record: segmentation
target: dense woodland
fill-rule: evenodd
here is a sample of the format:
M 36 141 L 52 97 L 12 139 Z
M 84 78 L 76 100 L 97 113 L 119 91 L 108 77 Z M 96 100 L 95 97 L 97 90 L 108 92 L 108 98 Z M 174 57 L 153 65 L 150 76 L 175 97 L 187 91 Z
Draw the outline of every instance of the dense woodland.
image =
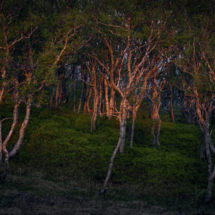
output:
M 55 120 L 62 114 L 75 123 L 71 124 L 67 121 L 68 126 L 77 126 L 72 132 L 62 131 L 62 135 L 77 137 L 81 132 L 90 134 L 84 140 L 89 141 L 102 128 L 104 133 L 112 126 L 118 129 L 119 134 L 107 134 L 114 137 L 110 141 L 112 147 L 107 156 L 106 169 L 96 174 L 103 183 L 99 194 L 104 193 L 107 189 L 115 163 L 115 158 L 126 156 L 126 150 L 134 150 L 140 144 L 149 144 L 147 148 L 135 152 L 142 163 L 140 154 L 148 151 L 152 155 L 155 148 L 160 154 L 166 145 L 161 145 L 170 138 L 173 145 L 179 140 L 172 138 L 171 129 L 189 135 L 188 127 L 194 126 L 200 136 L 194 148 L 188 144 L 180 147 L 192 153 L 188 156 L 197 156 L 203 162 L 198 164 L 200 169 L 203 164 L 205 170 L 202 176 L 205 180 L 205 202 L 211 202 L 213 190 L 213 182 L 215 178 L 215 146 L 212 140 L 215 109 L 215 29 L 214 5 L 212 1 L 191 1 L 187 0 L 175 1 L 140 1 L 136 0 L 126 1 L 78 1 L 54 0 L 44 1 L 40 0 L 22 1 L 7 0 L 1 1 L 0 8 L 0 128 L 0 158 L 3 168 L 1 181 L 5 181 L 9 171 L 9 160 L 23 155 L 27 161 L 31 153 L 31 147 L 42 150 L 54 150 L 54 146 L 45 146 L 47 136 L 53 134 L 52 140 L 56 139 L 55 132 L 59 122 L 51 122 L 54 118 L 48 113 L 55 113 Z M 50 120 L 49 134 L 43 134 L 40 139 L 44 146 L 31 140 L 39 131 L 32 130 L 37 124 L 36 118 Z M 93 150 L 97 151 L 99 158 L 102 149 L 95 145 Z M 59 162 L 67 162 L 68 157 L 64 155 Z M 29 145 L 26 141 L 32 133 Z M 84 143 L 80 141 L 80 147 L 85 147 Z M 116 165 L 118 169 L 128 167 Z M 167 149 L 164 156 L 168 156 Z M 99 141 L 104 142 L 100 136 Z M 184 123 L 180 128 L 179 123 Z M 101 156 L 101 162 L 105 158 Z M 31 112 L 33 117 L 31 122 Z M 201 144 L 197 143 L 201 139 Z

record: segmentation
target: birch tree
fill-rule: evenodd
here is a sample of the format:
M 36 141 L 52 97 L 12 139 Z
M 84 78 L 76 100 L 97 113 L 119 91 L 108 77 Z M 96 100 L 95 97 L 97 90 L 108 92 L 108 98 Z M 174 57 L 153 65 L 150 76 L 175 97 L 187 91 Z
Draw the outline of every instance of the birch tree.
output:
M 210 201 L 212 197 L 212 193 L 213 181 L 215 177 L 215 166 L 212 158 L 215 154 L 215 148 L 211 138 L 210 126 L 210 122 L 211 114 L 214 108 L 215 94 L 215 90 L 214 86 L 215 80 L 215 67 L 214 69 L 215 57 L 214 49 L 215 41 L 214 29 L 214 17 L 207 17 L 205 16 L 202 20 L 202 15 L 198 15 L 194 20 L 185 20 L 185 24 L 183 30 L 181 34 L 185 38 L 181 44 L 181 46 L 184 48 L 178 47 L 178 60 L 174 62 L 181 70 L 183 72 L 187 74 L 189 78 L 183 79 L 182 84 L 184 90 L 191 106 L 193 105 L 198 122 L 203 133 L 203 140 L 201 148 L 201 155 L 207 159 L 208 171 L 208 183 L 206 201 Z M 187 36 L 183 35 L 187 33 Z
M 112 22 L 111 17 L 110 20 L 95 19 L 95 29 L 102 39 L 107 48 L 109 57 L 109 61 L 103 62 L 100 58 L 99 54 L 91 56 L 103 67 L 108 76 L 104 76 L 110 88 L 112 88 L 119 94 L 121 98 L 119 111 L 117 115 L 120 125 L 119 139 L 111 158 L 106 178 L 101 193 L 107 189 L 108 180 L 109 180 L 113 166 L 113 162 L 119 149 L 123 155 L 125 146 L 126 125 L 127 111 L 131 108 L 128 99 L 131 93 L 135 90 L 141 79 L 149 80 L 148 79 L 152 73 L 153 74 L 157 67 L 150 69 L 151 62 L 149 56 L 152 51 L 157 47 L 161 40 L 167 20 L 166 18 L 166 14 L 160 15 L 152 11 L 150 18 L 141 9 L 139 12 L 131 13 L 131 8 L 136 6 L 132 4 L 128 4 L 129 9 L 124 6 L 123 9 L 115 8 L 114 13 L 118 15 L 115 18 L 115 22 Z M 145 91 L 144 86 L 142 86 L 141 90 Z M 137 16 L 143 17 L 139 20 Z M 142 34 L 137 33 L 139 29 Z
M 4 182 L 9 170 L 9 159 L 16 155 L 22 143 L 23 143 L 25 130 L 29 121 L 30 113 L 32 102 L 41 102 L 43 98 L 43 94 L 39 93 L 45 86 L 55 82 L 55 72 L 59 65 L 61 59 L 69 52 L 71 53 L 72 49 L 69 45 L 73 42 L 73 38 L 76 34 L 81 25 L 76 22 L 71 24 L 71 19 L 75 20 L 73 11 L 66 16 L 58 17 L 58 21 L 51 23 L 46 19 L 41 17 L 40 14 L 33 14 L 31 6 L 25 2 L 19 2 L 15 5 L 14 1 L 5 2 L 7 1 L 1 3 L 0 26 L 1 29 L 0 34 L 0 51 L 1 56 L 0 61 L 0 79 L 1 83 L 0 88 L 0 105 L 10 101 L 14 107 L 11 128 L 8 134 L 4 140 L 2 138 L 2 129 L 4 129 L 2 122 L 7 119 L 0 119 L 0 162 L 2 162 L 2 153 L 4 153 L 4 162 L 5 166 L 2 178 Z M 26 114 L 19 130 L 19 134 L 18 139 L 11 151 L 7 151 L 7 144 L 10 139 L 18 121 L 18 108 L 21 103 L 26 104 Z M 62 26 L 62 21 L 66 24 Z

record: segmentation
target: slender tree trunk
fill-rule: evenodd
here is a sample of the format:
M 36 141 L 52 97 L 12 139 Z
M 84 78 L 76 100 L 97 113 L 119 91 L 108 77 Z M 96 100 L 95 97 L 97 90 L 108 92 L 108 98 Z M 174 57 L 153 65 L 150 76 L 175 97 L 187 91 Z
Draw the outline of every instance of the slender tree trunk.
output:
M 89 94 L 87 98 L 87 102 L 86 103 L 88 115 L 92 114 L 91 113 L 90 104 L 89 105 L 92 93 L 92 87 L 90 86 Z
M 59 94 L 59 87 L 60 83 L 59 82 L 56 88 L 55 99 L 55 107 L 58 108 L 59 96 L 60 92 Z
M 54 93 L 56 89 L 55 90 L 56 86 L 53 86 L 53 90 L 50 85 L 49 89 L 50 95 L 50 109 L 54 108 L 53 107 L 53 105 Z
M 102 102 L 102 117 L 105 113 L 105 99 L 103 99 Z
M 4 81 L 1 83 L 0 96 L 0 104 L 1 104 L 3 97 L 3 96 L 7 83 L 8 82 Z M 6 70 L 4 65 L 1 71 L 2 75 L 1 73 L 1 79 L 4 80 L 6 76 Z M 6 60 L 5 65 L 7 65 L 8 60 Z
M 102 96 L 102 76 L 101 79 L 99 83 L 99 108 L 98 106 L 99 111 L 99 115 L 102 116 L 103 116 L 102 109 L 102 99 L 103 101 Z
M 157 137 L 156 141 L 159 147 L 160 145 L 159 139 L 161 126 L 161 121 L 159 118 L 158 123 L 158 127 L 157 134 L 156 139 Z
M 137 113 L 137 111 L 140 105 L 139 105 L 135 107 L 133 107 L 132 114 L 132 123 L 131 132 L 130 147 L 133 147 L 133 143 L 134 133 L 135 122 Z
M 109 107 L 109 118 L 111 118 L 113 116 L 114 112 L 114 102 L 115 98 L 114 100 L 115 96 L 115 92 L 112 86 L 111 88 L 111 95 Z
M 94 76 L 93 81 L 94 98 L 93 108 L 93 112 L 91 120 L 91 132 L 96 129 L 96 121 L 98 109 L 98 100 L 99 102 L 97 87 L 97 82 L 96 75 L 95 64 L 93 60 L 92 65 L 92 71 Z
M 62 93 L 62 80 L 59 80 L 59 82 L 56 89 L 55 102 L 55 107 L 57 108 L 61 108 Z
M 153 145 L 155 145 L 157 143 L 160 147 L 159 137 L 160 133 L 161 123 L 160 117 L 158 112 L 159 110 L 159 104 L 158 106 L 154 104 L 152 108 L 152 115 L 151 117 L 153 121 L 152 130 L 151 128 L 151 133 L 153 137 Z M 155 135 L 155 130 L 157 127 L 157 132 Z
M 206 202 L 209 202 L 211 200 L 212 196 L 213 179 L 212 174 L 212 170 L 213 166 L 212 161 L 210 148 L 211 136 L 209 133 L 209 127 L 207 132 L 207 130 L 204 131 L 204 133 L 205 147 L 206 147 L 205 149 L 207 158 L 208 172 L 208 185 L 207 189 Z
M 31 98 L 28 98 L 27 100 L 26 113 L 25 118 L 23 122 L 19 131 L 19 138 L 14 147 L 10 152 L 9 155 L 10 158 L 14 156 L 15 156 L 21 145 L 23 141 L 24 137 L 24 133 L 26 128 L 29 121 L 30 116 L 31 104 Z
M 107 74 L 106 77 L 104 79 L 105 95 L 105 97 L 106 111 L 108 119 L 110 119 L 111 118 L 110 113 L 109 100 L 108 95 L 108 91 L 107 78 Z
M 207 189 L 206 202 L 212 201 L 211 200 L 212 198 L 213 182 L 215 178 L 215 165 L 213 170 L 213 163 L 211 155 L 211 150 L 214 151 L 214 146 L 212 150 L 211 146 L 213 145 L 211 137 L 211 134 L 209 132 L 209 121 L 205 127 L 204 125 L 204 133 L 203 131 L 204 138 L 204 143 L 203 148 L 205 145 L 205 149 L 203 149 L 203 153 L 205 152 L 207 158 L 208 172 L 208 184 Z
M 82 81 L 82 90 L 79 102 L 78 113 L 80 112 L 82 99 L 83 99 L 84 89 L 84 83 Z
M 63 85 L 62 87 L 63 82 L 61 78 L 59 88 L 59 93 L 58 104 L 58 108 L 61 108 L 62 101 L 63 87 Z
M 86 114 L 87 110 L 87 100 L 89 91 L 88 88 L 84 82 L 85 87 L 86 91 L 85 89 L 86 95 L 85 93 L 84 101 L 83 114 Z
M 202 139 L 200 153 L 200 161 L 201 159 L 203 163 L 204 162 L 206 158 L 206 150 L 205 139 L 205 135 L 203 130 L 201 126 L 202 134 Z M 201 125 L 200 123 L 199 125 Z
M 126 123 L 127 116 L 126 103 L 126 99 L 123 99 L 121 103 L 121 115 L 120 128 L 121 132 L 120 130 L 121 137 L 120 152 L 122 154 L 124 154 L 125 141 L 126 131 L 126 125 L 127 121 Z
M 112 170 L 115 157 L 119 149 L 120 148 L 121 148 L 123 142 L 125 142 L 125 138 L 126 122 L 126 111 L 125 107 L 126 105 L 126 100 L 124 99 L 125 101 L 122 101 L 123 105 L 122 111 L 122 115 L 120 117 L 120 130 L 118 142 L 112 155 L 110 160 L 109 167 L 106 178 L 104 182 L 102 190 L 101 189 L 100 193 L 104 193 L 107 189 L 108 182 L 110 178 Z M 124 151 L 124 144 L 123 146 L 123 153 Z
M 154 133 L 156 124 L 155 125 L 155 121 L 153 119 L 153 124 L 151 130 L 151 134 L 153 138 L 153 143 L 151 144 L 155 145 L 156 143 L 156 137 Z
M 97 113 L 98 101 L 98 97 L 97 92 L 96 90 L 94 95 L 95 95 L 94 101 L 93 114 L 91 120 L 91 131 L 95 130 L 96 128 L 96 123 Z
M 115 157 L 119 149 L 121 142 L 121 133 L 118 141 L 118 142 L 112 155 L 110 160 L 109 167 L 106 178 L 104 182 L 102 190 L 101 189 L 100 193 L 104 193 L 107 189 L 108 182 L 110 178 L 112 170 Z
M 153 137 L 153 145 L 155 145 L 157 143 L 158 146 L 160 146 L 159 137 L 160 135 L 161 121 L 160 119 L 153 119 L 153 121 L 154 121 L 152 126 L 151 133 Z M 155 130 L 157 127 L 157 132 L 155 135 Z
M 2 147 L 5 157 L 5 168 L 4 172 L 2 176 L 2 181 L 4 181 L 5 180 L 7 175 L 9 171 L 9 159 L 16 155 L 20 147 L 23 142 L 24 138 L 24 133 L 26 128 L 29 121 L 31 105 L 31 98 L 28 98 L 27 100 L 26 113 L 25 118 L 19 131 L 19 137 L 15 145 L 12 150 L 8 153 L 8 151 L 6 147 L 6 145 L 9 139 L 7 139 L 8 137 L 8 135 L 4 142 Z M 18 112 L 18 107 L 17 110 L 14 110 L 14 114 L 15 114 L 13 117 L 15 118 L 14 121 L 16 121 L 16 116 L 17 112 Z M 12 130 L 12 127 L 11 128 Z
M 9 161 L 8 152 L 6 148 L 6 146 L 12 135 L 16 125 L 17 125 L 18 121 L 18 108 L 20 104 L 20 101 L 18 101 L 19 92 L 17 90 L 16 86 L 18 86 L 18 82 L 19 81 L 15 80 L 14 101 L 13 120 L 10 130 L 7 136 L 4 141 L 3 143 L 2 140 L 2 121 L 6 120 L 5 119 L 1 120 L 1 124 L 0 133 L 1 131 L 0 138 L 1 149 L 0 152 L 0 164 L 2 160 L 2 151 L 4 152 L 5 156 L 5 172 L 2 177 L 2 181 L 3 179 L 4 181 L 8 171 L 7 170 L 9 167 Z
M 158 87 L 156 81 L 156 74 L 154 74 L 151 79 L 152 91 L 152 113 L 151 117 L 154 122 L 151 131 L 151 133 L 153 137 L 153 145 L 157 144 L 156 143 L 160 146 L 159 138 L 160 132 L 161 122 L 159 114 L 160 104 L 161 94 L 161 90 L 158 91 L 157 88 Z M 154 133 L 156 126 L 157 128 L 157 134 Z

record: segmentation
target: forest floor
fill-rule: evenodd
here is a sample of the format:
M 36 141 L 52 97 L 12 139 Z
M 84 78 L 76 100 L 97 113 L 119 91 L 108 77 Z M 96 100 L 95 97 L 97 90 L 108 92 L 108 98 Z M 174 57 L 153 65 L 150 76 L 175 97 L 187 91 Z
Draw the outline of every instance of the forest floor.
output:
M 17 169 L 15 174 L 8 174 L 7 182 L 1 190 L 1 200 L 0 215 L 53 215 L 131 215 L 184 215 L 204 215 L 211 215 L 215 214 L 215 210 L 208 209 L 204 206 L 199 205 L 199 208 L 193 208 L 188 203 L 182 207 L 179 205 L 171 204 L 171 200 L 169 201 L 169 205 L 160 205 L 155 202 L 135 199 L 129 201 L 121 200 L 109 195 L 98 195 L 95 191 L 99 187 L 91 184 L 94 188 L 94 191 L 93 191 L 88 182 L 88 189 L 84 188 L 80 188 L 77 182 L 61 180 L 59 181 L 53 181 L 48 179 L 44 179 L 43 174 L 44 173 L 34 172 L 27 176 L 22 174 L 17 174 Z M 111 188 L 110 192 L 114 193 L 114 188 Z M 131 191 L 134 192 L 133 187 Z M 123 187 L 119 188 L 123 190 Z

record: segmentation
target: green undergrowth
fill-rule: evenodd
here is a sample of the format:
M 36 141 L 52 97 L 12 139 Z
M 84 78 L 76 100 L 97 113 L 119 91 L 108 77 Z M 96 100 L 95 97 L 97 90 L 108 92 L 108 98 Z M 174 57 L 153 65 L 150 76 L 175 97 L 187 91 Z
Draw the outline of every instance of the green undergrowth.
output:
M 106 176 L 110 158 L 117 143 L 119 134 L 119 121 L 115 118 L 109 120 L 105 117 L 98 117 L 96 123 L 97 129 L 91 133 L 90 124 L 91 120 L 91 116 L 76 113 L 66 110 L 60 110 L 38 109 L 33 107 L 29 124 L 26 130 L 25 140 L 17 156 L 11 160 L 11 164 L 24 166 L 45 172 L 45 177 L 50 179 L 57 178 L 63 175 L 77 181 L 93 181 L 101 186 Z M 202 189 L 206 188 L 207 171 L 202 169 L 202 165 L 199 159 L 199 152 L 201 140 L 201 130 L 196 126 L 185 124 L 166 122 L 162 122 L 160 138 L 161 146 L 152 146 L 152 139 L 150 131 L 152 122 L 148 117 L 138 115 L 135 127 L 134 147 L 130 148 L 128 139 L 126 139 L 126 146 L 124 155 L 117 154 L 115 161 L 110 183 L 114 186 L 126 184 L 138 185 L 146 194 L 155 195 L 175 195 L 183 193 L 192 193 L 197 189 Z M 12 148 L 18 136 L 18 129 L 24 116 L 24 106 L 20 113 L 20 121 L 9 144 L 8 149 Z M 3 138 L 4 138 L 11 122 L 8 121 L 4 126 Z M 9 117 L 9 112 L 5 111 L 5 117 Z

